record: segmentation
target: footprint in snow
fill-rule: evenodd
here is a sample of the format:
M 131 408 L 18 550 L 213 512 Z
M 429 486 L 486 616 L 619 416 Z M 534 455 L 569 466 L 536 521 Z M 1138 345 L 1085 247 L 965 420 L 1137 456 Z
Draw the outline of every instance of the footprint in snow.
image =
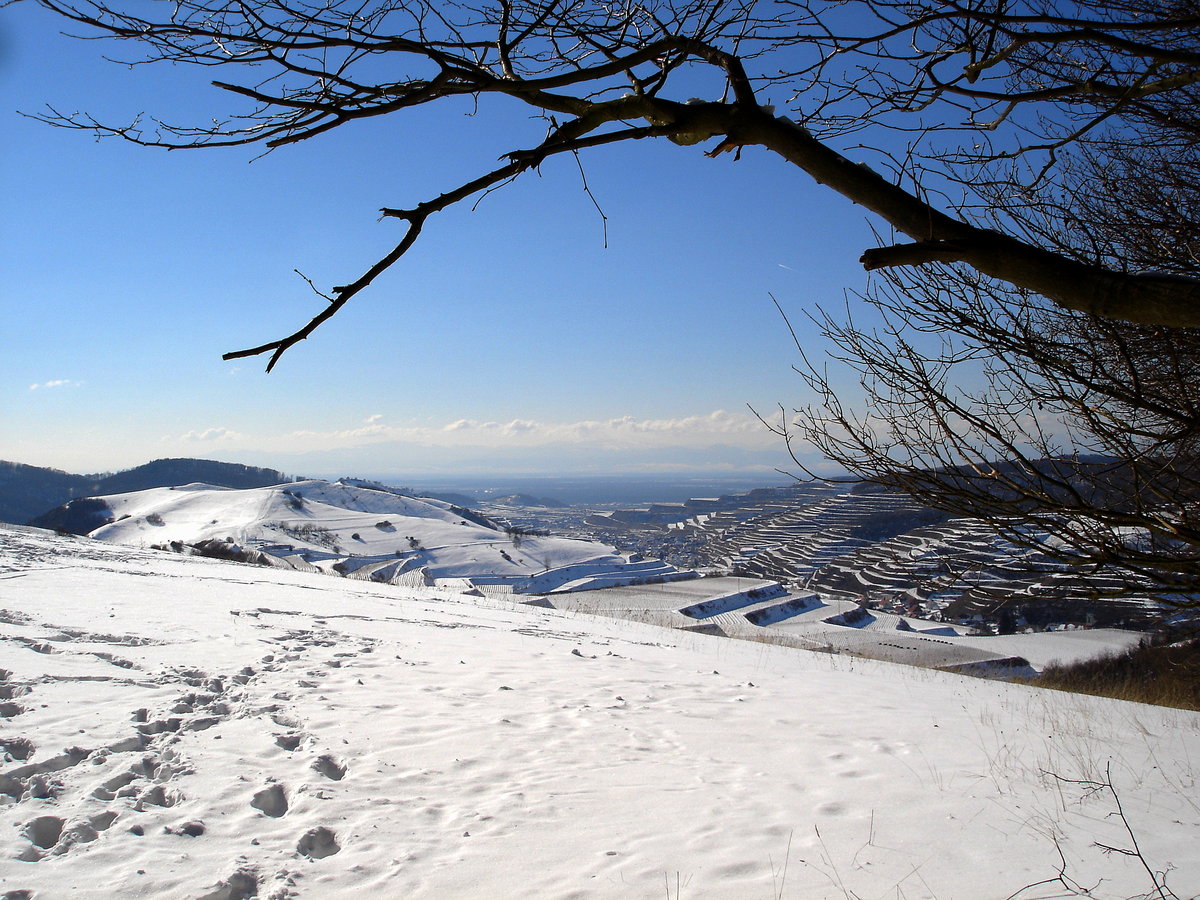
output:
M 321 826 L 309 830 L 299 840 L 297 846 L 297 852 L 311 859 L 321 859 L 338 853 L 341 848 L 336 838 L 336 834 L 331 829 Z
M 11 700 L 29 693 L 32 689 L 27 685 L 4 683 L 0 683 L 0 700 Z
M 330 754 L 323 754 L 316 759 L 312 764 L 312 768 L 322 775 L 331 780 L 340 780 L 345 777 L 348 768 L 340 761 Z
M 289 752 L 294 751 L 299 747 L 305 735 L 301 732 L 293 732 L 275 736 L 275 742 L 277 746 Z
M 277 818 L 282 816 L 288 811 L 288 801 L 284 788 L 278 784 L 272 784 L 254 794 L 250 805 L 270 817 Z
M 248 900 L 258 895 L 259 880 L 254 872 L 241 870 L 235 873 L 227 879 L 221 881 L 209 892 L 203 895 L 199 900 Z
M 166 826 L 163 831 L 168 834 L 190 837 L 200 837 L 205 833 L 206 829 L 203 823 L 199 821 L 189 821 L 175 827 Z
M 27 760 L 33 755 L 36 749 L 36 745 L 28 739 L 23 737 L 18 737 L 0 740 L 0 750 L 11 760 Z
M 38 817 L 26 824 L 22 831 L 23 835 L 35 846 L 44 850 L 48 850 L 52 848 L 58 843 L 65 825 L 65 820 L 57 816 L 46 815 Z
M 165 790 L 162 785 L 154 785 L 143 792 L 134 803 L 134 810 L 143 811 L 146 805 L 152 805 L 166 808 L 174 806 L 184 798 L 178 792 Z

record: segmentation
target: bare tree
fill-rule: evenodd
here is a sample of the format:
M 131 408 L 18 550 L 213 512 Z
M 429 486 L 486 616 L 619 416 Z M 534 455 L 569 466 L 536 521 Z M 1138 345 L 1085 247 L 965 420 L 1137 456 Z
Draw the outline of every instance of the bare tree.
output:
M 857 477 L 902 491 L 939 510 L 986 520 L 1002 537 L 1097 573 L 1126 573 L 1126 587 L 1150 592 L 1173 607 L 1195 606 L 1200 582 L 1200 330 L 1129 325 L 1066 311 L 960 268 L 889 274 L 866 298 L 884 324 L 870 328 L 820 313 L 815 319 L 832 349 L 829 359 L 796 367 L 818 400 L 774 427 L 793 447 L 812 445 Z M 847 397 L 847 371 L 862 396 Z
M 948 512 L 987 519 L 1001 534 L 1081 566 L 1125 573 L 1175 606 L 1196 606 L 1200 588 L 1200 330 L 1119 321 L 1077 312 L 959 265 L 934 264 L 890 272 L 875 284 L 867 298 L 885 324 L 876 329 L 819 313 L 819 328 L 862 388 L 861 403 L 851 408 L 840 378 L 823 364 L 799 368 L 822 401 L 798 412 L 786 437 L 814 443 L 831 459 L 868 480 L 894 486 Z M 1188 282 L 1200 271 L 1200 130 L 1195 109 L 1162 95 L 1139 101 L 1120 127 L 1108 124 L 1054 149 L 1054 173 L 1023 180 L 994 159 L 970 161 L 977 196 L 1017 235 L 1066 255 L 1114 269 L 1153 271 Z
M 407 208 L 381 210 L 406 228 L 396 247 L 346 284 L 321 292 L 330 305 L 291 335 L 227 355 L 227 359 L 269 353 L 268 369 L 406 253 L 433 214 L 500 186 L 552 157 L 625 141 L 660 138 L 685 146 L 707 144 L 709 156 L 760 146 L 877 216 L 902 242 L 867 250 L 861 259 L 868 270 L 954 262 L 1072 310 L 1151 325 L 1200 326 L 1200 281 L 1133 270 L 1073 240 L 1050 240 L 1022 210 L 1022 190 L 1058 185 L 1065 158 L 1115 134 L 1138 135 L 1157 125 L 1194 129 L 1200 62 L 1200 12 L 1194 2 L 1002 0 L 824 2 L 820 0 L 620 0 L 478 0 L 461 4 L 432 0 L 179 0 L 168 5 L 96 0 L 37 0 L 95 35 L 132 44 L 134 64 L 181 63 L 231 73 L 211 82 L 246 105 L 217 124 L 109 123 L 48 110 L 45 121 L 156 147 L 193 148 L 257 144 L 276 149 L 364 119 L 464 97 L 483 103 L 492 94 L 525 103 L 547 121 L 544 137 L 507 153 L 496 168 Z M 848 148 L 852 141 L 868 147 L 899 147 L 892 155 Z M 1124 161 L 1136 178 L 1144 162 L 1133 152 Z M 786 93 L 791 98 L 777 110 L 762 98 Z

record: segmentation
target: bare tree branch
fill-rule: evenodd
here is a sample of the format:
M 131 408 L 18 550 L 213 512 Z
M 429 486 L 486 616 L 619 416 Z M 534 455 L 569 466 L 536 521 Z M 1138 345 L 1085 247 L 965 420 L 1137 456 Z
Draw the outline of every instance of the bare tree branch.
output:
M 137 48 L 133 64 L 173 63 L 223 67 L 251 79 L 219 78 L 212 84 L 253 107 L 212 125 L 173 125 L 153 118 L 117 125 L 51 110 L 38 116 L 51 124 L 169 149 L 262 144 L 276 149 L 362 120 L 456 98 L 501 95 L 566 119 L 558 128 L 559 143 L 509 154 L 532 164 L 566 148 L 576 152 L 619 141 L 661 136 L 683 147 L 715 140 L 710 156 L 755 145 L 765 148 L 870 212 L 913 242 L 865 251 L 867 269 L 954 261 L 1074 310 L 1146 324 L 1200 327 L 1200 283 L 1122 269 L 1002 216 L 1025 186 L 1008 163 L 1037 157 L 1036 178 L 1045 180 L 1071 151 L 1102 141 L 1102 128 L 1199 128 L 1200 15 L 1189 0 L 1162 9 L 1148 1 L 979 4 L 864 0 L 831 6 L 806 0 L 710 0 L 642 6 L 588 6 L 552 0 L 503 0 L 456 5 L 434 0 L 275 0 L 253 5 L 231 0 L 179 0 L 168 13 L 115 0 L 37 0 L 89 32 Z M 923 145 L 885 178 L 857 163 L 833 144 L 839 134 L 919 132 Z M 324 322 L 409 247 L 421 228 L 412 220 L 401 244 L 349 284 L 317 319 Z M 490 172 L 412 210 L 433 210 L 511 177 Z M 963 199 L 939 208 L 906 182 L 961 188 Z M 718 74 L 719 93 L 696 101 L 686 95 L 698 68 Z M 761 106 L 761 92 L 783 86 L 794 93 L 786 114 Z M 987 133 L 987 144 L 934 146 L 935 136 Z M 273 356 L 310 334 L 312 323 L 287 338 L 261 346 Z

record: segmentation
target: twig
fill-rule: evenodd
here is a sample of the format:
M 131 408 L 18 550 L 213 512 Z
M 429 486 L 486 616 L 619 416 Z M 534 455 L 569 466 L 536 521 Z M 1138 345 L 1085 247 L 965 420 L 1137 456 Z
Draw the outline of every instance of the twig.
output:
M 1069 779 L 1051 772 L 1046 774 L 1060 782 L 1083 787 L 1088 790 L 1089 795 L 1106 790 L 1111 794 L 1116 807 L 1116 815 L 1120 820 L 1130 840 L 1131 848 L 1116 847 L 1094 840 L 1093 845 L 1105 853 L 1115 853 L 1137 859 L 1145 870 L 1155 888 L 1152 895 L 1156 895 L 1162 900 L 1179 900 L 1178 896 L 1166 886 L 1165 873 L 1160 877 L 1149 864 L 1140 846 L 1135 832 L 1126 814 L 1119 794 L 1112 781 L 1111 770 L 1111 760 L 1106 765 L 1106 779 L 1102 782 L 1089 779 Z

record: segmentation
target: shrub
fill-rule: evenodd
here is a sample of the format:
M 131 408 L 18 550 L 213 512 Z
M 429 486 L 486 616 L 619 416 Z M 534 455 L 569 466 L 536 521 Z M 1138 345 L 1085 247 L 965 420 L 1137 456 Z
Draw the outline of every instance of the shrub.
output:
M 264 565 L 258 553 L 244 550 L 233 544 L 217 540 L 210 539 L 201 541 L 194 545 L 197 552 L 201 556 L 231 561 Z
M 1043 687 L 1178 708 L 1200 710 L 1200 638 L 1170 643 L 1164 638 L 1145 640 L 1122 653 L 1110 652 L 1099 657 L 1070 664 L 1050 664 L 1033 683 Z

